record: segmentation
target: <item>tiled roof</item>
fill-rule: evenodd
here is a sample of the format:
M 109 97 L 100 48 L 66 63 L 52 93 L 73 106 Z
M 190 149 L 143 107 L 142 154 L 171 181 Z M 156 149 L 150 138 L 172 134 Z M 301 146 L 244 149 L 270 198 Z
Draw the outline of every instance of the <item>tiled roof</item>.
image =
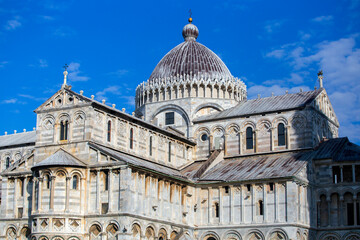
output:
M 288 152 L 272 154 L 267 154 L 255 156 L 244 156 L 236 158 L 223 160 L 203 175 L 199 180 L 202 181 L 241 181 L 261 179 L 267 179 L 283 177 L 289 177 L 293 176 L 306 165 L 313 155 L 313 151 L 303 151 L 299 152 Z
M 3 147 L 12 146 L 17 145 L 28 144 L 32 143 L 35 144 L 36 138 L 36 131 L 32 131 L 28 132 L 25 132 L 8 135 L 6 135 L 0 136 L 0 148 Z
M 313 101 L 323 89 L 318 89 L 318 90 L 281 95 L 244 101 L 240 103 L 234 107 L 215 114 L 200 117 L 194 120 L 194 122 L 205 121 L 219 119 L 246 116 L 271 112 L 275 112 L 279 111 L 288 110 L 304 107 Z
M 340 138 L 330 139 L 323 142 L 319 145 L 315 159 L 331 159 L 335 161 L 360 161 L 360 146 L 357 145 L 352 143 L 347 139 L 349 138 L 343 137 L 345 138 Z
M 87 165 L 81 161 L 74 156 L 62 149 L 59 149 L 53 154 L 47 158 L 42 161 L 38 163 L 34 166 L 32 168 L 44 167 L 51 166 L 69 166 L 80 167 L 84 167 Z
M 151 171 L 153 171 L 167 175 L 184 179 L 185 181 L 186 177 L 178 170 L 170 167 L 154 162 L 149 161 L 141 158 L 129 155 L 95 143 L 90 143 L 90 146 L 95 148 L 104 153 L 108 154 L 114 158 L 127 163 L 134 166 L 142 168 L 145 168 Z
M 195 41 L 185 41 L 174 48 L 163 57 L 157 65 L 151 75 L 148 81 L 152 82 L 156 79 L 172 77 L 179 75 L 184 75 L 186 74 L 190 76 L 199 75 L 197 76 L 205 75 L 211 79 L 220 79 L 229 80 L 234 78 L 222 60 L 213 52 L 209 49 L 203 45 Z

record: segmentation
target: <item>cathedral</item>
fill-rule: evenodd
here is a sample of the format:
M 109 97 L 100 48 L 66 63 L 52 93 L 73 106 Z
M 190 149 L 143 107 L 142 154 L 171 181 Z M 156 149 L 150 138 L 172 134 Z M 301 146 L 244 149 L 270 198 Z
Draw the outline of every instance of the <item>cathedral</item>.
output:
M 138 84 L 135 94 L 135 111 L 131 113 L 117 109 L 115 104 L 109 105 L 103 99 L 100 103 L 92 95 L 87 97 L 83 91 L 75 92 L 67 82 L 68 71 L 64 70 L 64 85 L 36 110 L 36 126 L 34 130 L 0 136 L 1 184 L 0 239 L 15 240 L 203 240 L 360 240 L 360 146 L 338 136 L 339 123 L 322 82 L 322 72 L 318 73 L 319 87 L 311 91 L 304 91 L 248 100 L 246 85 L 241 79 L 234 77 L 221 59 L 208 48 L 197 41 L 199 31 L 190 18 L 182 33 L 184 41 L 168 52 L 156 66 L 147 81 Z

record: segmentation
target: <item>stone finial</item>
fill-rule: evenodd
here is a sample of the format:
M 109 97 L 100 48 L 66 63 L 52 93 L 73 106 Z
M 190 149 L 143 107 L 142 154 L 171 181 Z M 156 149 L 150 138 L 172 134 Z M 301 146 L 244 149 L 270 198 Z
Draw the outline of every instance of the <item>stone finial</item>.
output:
M 126 109 L 124 108 L 122 108 L 122 112 L 124 112 L 125 114 Z
M 4 134 L 7 135 L 7 131 L 6 130 Z
M 141 116 L 141 119 L 144 120 L 144 116 Z
M 132 112 L 132 116 L 135 116 L 135 112 Z
M 257 98 L 260 99 L 260 94 L 259 95 L 258 93 Z
M 318 75 L 319 85 L 320 88 L 323 88 L 323 71 L 321 70 L 316 74 Z
M 35 129 L 37 128 L 33 127 L 33 131 L 37 130 Z
M 14 134 L 18 133 L 17 132 L 17 130 L 14 130 Z
M 303 90 L 304 89 L 300 88 L 300 92 L 303 92 Z
M 116 106 L 116 104 L 112 104 L 112 107 L 115 108 Z
M 314 90 L 317 90 L 317 88 L 318 87 L 314 86 Z
M 104 98 L 102 101 L 102 104 L 105 104 L 106 100 Z
M 274 92 L 272 92 L 271 94 L 272 98 L 274 96 Z
M 94 100 L 94 95 L 91 95 L 91 100 Z
M 67 68 L 69 67 L 66 63 L 63 68 L 66 70 L 63 72 L 64 78 L 63 85 L 62 86 L 63 88 L 67 86 L 67 74 L 68 76 Z
M 23 129 L 23 132 L 26 132 L 26 129 Z
M 288 90 L 286 90 L 285 93 L 288 94 Z
M 80 95 L 83 95 L 83 92 L 85 91 L 81 90 L 80 91 Z

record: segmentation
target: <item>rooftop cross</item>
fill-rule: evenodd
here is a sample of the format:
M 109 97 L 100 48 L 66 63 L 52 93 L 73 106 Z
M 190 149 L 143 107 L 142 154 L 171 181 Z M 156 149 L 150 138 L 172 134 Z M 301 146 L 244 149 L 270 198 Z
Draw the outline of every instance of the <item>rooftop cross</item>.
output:
M 192 12 L 190 8 L 189 13 L 189 19 L 188 20 L 190 24 L 192 22 L 192 18 L 191 15 L 192 17 Z

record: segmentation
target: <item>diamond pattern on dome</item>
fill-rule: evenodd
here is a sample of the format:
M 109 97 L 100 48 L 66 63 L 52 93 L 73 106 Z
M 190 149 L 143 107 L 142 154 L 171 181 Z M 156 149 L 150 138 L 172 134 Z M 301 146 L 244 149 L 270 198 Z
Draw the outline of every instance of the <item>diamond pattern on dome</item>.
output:
M 151 75 L 148 81 L 152 82 L 155 79 L 165 78 L 180 75 L 185 75 L 187 74 L 191 76 L 198 75 L 203 75 L 212 79 L 224 79 L 229 80 L 233 78 L 233 77 L 228 69 L 221 59 L 213 52 L 209 49 L 203 45 L 195 41 L 185 41 L 174 48 L 170 52 L 166 54 L 158 64 Z

